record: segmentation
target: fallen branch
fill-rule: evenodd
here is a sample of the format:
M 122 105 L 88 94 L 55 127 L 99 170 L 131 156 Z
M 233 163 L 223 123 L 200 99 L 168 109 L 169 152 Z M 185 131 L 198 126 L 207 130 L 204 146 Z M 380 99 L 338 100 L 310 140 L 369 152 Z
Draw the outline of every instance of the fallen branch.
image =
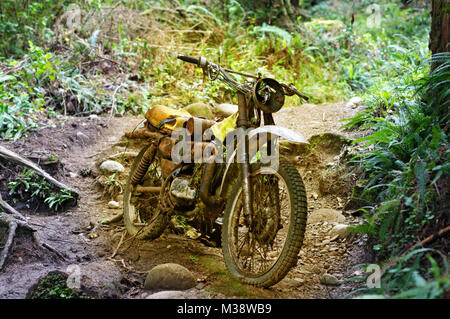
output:
M 0 145 L 0 157 L 1 157 L 9 161 L 17 163 L 25 166 L 35 171 L 39 175 L 43 177 L 51 183 L 56 186 L 62 189 L 65 189 L 69 191 L 73 194 L 75 198 L 78 198 L 79 196 L 78 192 L 72 188 L 58 181 L 51 176 L 34 163 L 29 160 L 22 157 L 18 154 L 12 151 L 11 151 Z
M 124 157 L 129 157 L 133 158 L 137 157 L 138 153 L 136 152 L 121 152 L 113 155 L 108 156 L 108 159 L 112 159 L 111 160 Z
M 116 255 L 120 247 L 121 246 L 126 233 L 126 231 L 123 231 L 122 235 L 118 244 L 112 255 L 111 254 L 110 258 L 114 258 Z
M 13 215 L 17 218 L 23 221 L 26 221 L 26 218 L 20 213 L 7 203 L 8 202 L 3 201 L 1 194 L 0 195 L 0 206 L 2 207 L 8 212 Z
M 441 229 L 436 233 L 438 234 L 433 234 L 429 236 L 423 240 L 421 241 L 421 245 L 423 246 L 433 241 L 438 238 L 443 236 L 446 233 L 450 231 L 450 225 L 446 227 Z

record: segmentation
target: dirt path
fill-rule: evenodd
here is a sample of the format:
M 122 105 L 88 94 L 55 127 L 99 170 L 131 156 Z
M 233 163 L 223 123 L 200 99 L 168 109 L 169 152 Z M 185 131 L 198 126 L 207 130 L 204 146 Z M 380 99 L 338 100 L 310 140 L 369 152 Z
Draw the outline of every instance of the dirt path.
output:
M 285 108 L 275 115 L 275 123 L 295 130 L 312 140 L 316 148 L 299 157 L 299 152 L 305 151 L 295 147 L 284 151 L 298 167 L 306 185 L 308 197 L 309 217 L 306 235 L 297 266 L 279 283 L 269 289 L 259 289 L 241 284 L 230 279 L 224 266 L 221 249 L 208 247 L 198 241 L 172 233 L 169 228 L 160 238 L 153 241 L 141 241 L 128 237 L 121 222 L 102 226 L 101 221 L 112 217 L 121 212 L 121 195 L 105 196 L 103 188 L 98 185 L 98 164 L 107 157 L 124 151 L 137 152 L 143 145 L 127 144 L 123 137 L 123 132 L 134 128 L 143 117 L 92 117 L 88 119 L 72 118 L 57 122 L 55 126 L 41 130 L 18 142 L 0 142 L 3 145 L 25 156 L 56 154 L 60 158 L 59 177 L 65 183 L 78 189 L 82 195 L 77 206 L 65 212 L 51 215 L 45 214 L 27 213 L 30 222 L 34 224 L 40 237 L 65 254 L 66 260 L 61 260 L 47 254 L 35 255 L 24 241 L 16 244 L 4 270 L 0 275 L 0 298 L 22 298 L 37 279 L 52 270 L 70 271 L 73 264 L 80 268 L 85 283 L 98 286 L 97 293 L 102 297 L 145 298 L 151 293 L 142 289 L 146 272 L 156 265 L 168 262 L 181 264 L 190 270 L 198 279 L 197 287 L 184 293 L 183 297 L 190 298 L 340 298 L 353 287 L 349 282 L 338 286 L 322 284 L 326 273 L 342 280 L 352 275 L 351 267 L 369 259 L 364 253 L 364 238 L 336 238 L 331 232 L 333 225 L 358 223 L 358 218 L 342 210 L 351 196 L 351 187 L 335 187 L 326 184 L 336 178 L 336 183 L 351 183 L 351 176 L 340 179 L 344 142 L 336 133 L 351 137 L 348 133 L 339 132 L 340 120 L 355 114 L 356 110 L 347 104 L 313 105 L 307 104 L 297 108 Z M 110 199 L 118 200 L 120 207 L 116 209 L 109 209 L 107 204 Z M 3 167 L 0 179 L 3 184 L 2 194 L 7 195 L 4 186 L 7 179 Z M 83 168 L 93 170 L 90 176 L 82 177 L 78 172 Z M 132 158 L 122 158 L 122 162 L 128 171 Z M 125 181 L 126 173 L 116 179 Z

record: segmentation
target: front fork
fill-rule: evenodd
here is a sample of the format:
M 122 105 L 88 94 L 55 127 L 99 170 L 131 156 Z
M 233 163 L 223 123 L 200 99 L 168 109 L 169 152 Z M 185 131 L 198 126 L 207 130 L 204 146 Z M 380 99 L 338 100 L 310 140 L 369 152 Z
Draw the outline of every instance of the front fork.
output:
M 238 141 L 237 145 L 241 147 L 237 150 L 237 159 L 240 166 L 242 181 L 243 206 L 245 211 L 252 220 L 253 212 L 253 188 L 252 181 L 250 175 L 249 143 L 248 133 L 246 135 L 246 131 L 249 126 L 248 111 L 248 107 L 246 98 L 244 94 L 239 92 L 238 95 L 238 108 L 239 114 L 237 123 L 237 127 L 244 130 L 239 130 L 240 134 L 238 134 Z

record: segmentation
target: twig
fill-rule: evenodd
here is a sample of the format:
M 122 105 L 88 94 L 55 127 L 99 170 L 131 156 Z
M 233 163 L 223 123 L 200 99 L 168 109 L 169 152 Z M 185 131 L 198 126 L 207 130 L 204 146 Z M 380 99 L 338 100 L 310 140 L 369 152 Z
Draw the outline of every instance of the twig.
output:
M 125 264 L 124 259 L 122 259 L 118 260 L 110 257 L 108 259 L 114 262 L 120 262 L 125 269 L 131 272 L 142 274 L 146 274 L 148 272 L 137 271 L 133 269 L 134 268 L 128 266 Z
M 112 97 L 113 101 L 112 102 L 110 118 L 113 116 L 115 108 L 116 102 L 116 95 L 119 89 L 121 88 L 122 84 L 122 82 L 115 90 Z
M 423 246 L 433 241 L 439 237 L 441 237 L 446 233 L 450 231 L 450 225 L 446 227 L 441 229 L 435 234 L 433 234 L 429 236 L 420 242 L 422 246 Z
M 111 254 L 110 258 L 116 257 L 115 256 L 117 253 L 120 247 L 121 246 L 126 233 L 126 231 L 123 231 L 122 235 L 118 244 L 112 255 Z
M 136 152 L 119 152 L 121 153 L 117 153 L 112 155 L 107 158 L 109 159 L 115 159 L 121 157 L 137 157 L 138 153 Z
M 66 257 L 60 252 L 55 248 L 48 244 L 44 242 L 43 242 L 38 238 L 36 233 L 33 233 L 33 239 L 41 246 L 54 253 L 59 257 L 64 260 L 66 260 Z

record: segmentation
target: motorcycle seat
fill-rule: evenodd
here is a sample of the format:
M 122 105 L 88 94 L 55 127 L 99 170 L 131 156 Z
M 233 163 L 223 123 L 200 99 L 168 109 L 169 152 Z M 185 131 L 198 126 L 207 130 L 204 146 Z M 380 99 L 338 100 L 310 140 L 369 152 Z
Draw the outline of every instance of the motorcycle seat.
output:
M 160 131 L 164 133 L 169 133 L 175 130 L 175 129 L 182 128 L 187 120 L 191 117 L 190 113 L 184 110 L 179 110 L 168 107 L 161 105 L 157 105 L 147 110 L 145 117 L 150 124 L 155 128 Z

